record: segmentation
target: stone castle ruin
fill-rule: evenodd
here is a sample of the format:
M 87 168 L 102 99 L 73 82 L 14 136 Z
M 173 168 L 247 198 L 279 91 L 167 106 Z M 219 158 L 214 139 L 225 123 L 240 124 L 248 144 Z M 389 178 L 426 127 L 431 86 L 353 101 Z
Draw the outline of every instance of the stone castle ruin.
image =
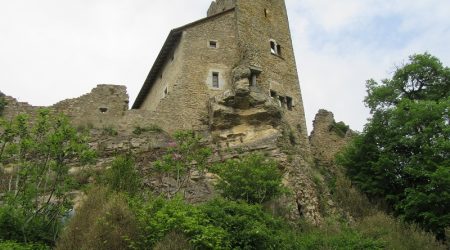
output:
M 292 205 L 292 217 L 304 216 L 314 222 L 319 222 L 318 201 L 315 185 L 311 180 L 310 175 L 312 158 L 307 132 L 303 105 L 286 8 L 284 0 L 217 0 L 212 2 L 207 12 L 207 17 L 172 30 L 169 34 L 136 99 L 129 110 L 128 95 L 124 86 L 110 85 L 99 85 L 90 93 L 77 98 L 62 101 L 48 108 L 68 115 L 76 126 L 113 127 L 119 131 L 130 132 L 136 127 L 157 126 L 170 133 L 179 130 L 194 130 L 202 133 L 219 152 L 230 152 L 234 149 L 242 149 L 247 152 L 262 150 L 280 161 L 285 168 L 285 182 L 294 192 L 292 200 L 286 201 Z M 8 105 L 3 113 L 8 118 L 20 113 L 33 113 L 37 108 L 7 96 Z

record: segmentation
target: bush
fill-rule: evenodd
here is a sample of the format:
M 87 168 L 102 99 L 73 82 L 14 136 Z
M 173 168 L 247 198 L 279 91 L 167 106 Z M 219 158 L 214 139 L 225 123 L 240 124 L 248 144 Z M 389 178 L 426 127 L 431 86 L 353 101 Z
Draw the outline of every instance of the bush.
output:
M 96 187 L 89 191 L 87 199 L 69 222 L 57 243 L 56 249 L 72 250 L 85 249 L 96 249 L 100 250 L 105 249 L 132 249 L 131 245 L 137 234 L 137 224 L 134 215 L 130 209 L 125 197 L 123 195 L 115 193 L 109 193 L 108 189 Z
M 28 244 L 23 243 L 19 243 L 12 241 L 3 241 L 5 242 L 0 242 L 0 249 L 11 250 L 48 250 L 52 249 L 48 246 L 42 244 L 32 243 L 26 243 Z
M 215 187 L 222 192 L 222 196 L 234 200 L 242 200 L 251 203 L 262 203 L 270 200 L 278 196 L 284 192 L 282 184 L 282 175 L 278 168 L 277 162 L 269 160 L 259 154 L 252 154 L 240 160 L 233 159 L 225 162 L 225 163 L 216 165 L 213 170 L 220 178 Z
M 125 192 L 131 195 L 137 194 L 141 185 L 141 179 L 139 174 L 135 167 L 135 162 L 131 155 L 124 156 L 118 156 L 112 163 L 111 168 L 106 171 L 104 182 L 108 186 L 113 190 L 119 192 Z
M 182 233 L 175 231 L 171 231 L 173 232 L 168 233 L 162 240 L 157 243 L 153 249 L 154 250 L 192 250 L 193 248 L 189 242 L 189 238 L 188 238 Z
M 357 223 L 356 228 L 359 232 L 367 237 L 377 239 L 383 242 L 386 249 L 407 250 L 411 250 L 418 249 L 425 250 L 429 249 L 432 250 L 446 249 L 445 246 L 436 241 L 435 237 L 432 233 L 428 233 L 416 226 L 408 224 L 385 214 L 381 212 L 379 212 L 373 215 L 364 218 L 359 222 Z

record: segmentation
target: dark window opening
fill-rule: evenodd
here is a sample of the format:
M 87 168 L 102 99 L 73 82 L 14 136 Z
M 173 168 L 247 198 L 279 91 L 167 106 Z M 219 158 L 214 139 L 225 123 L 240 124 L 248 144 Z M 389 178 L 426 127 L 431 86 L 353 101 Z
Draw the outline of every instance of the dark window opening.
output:
M 277 49 L 277 53 L 275 53 L 281 56 L 281 47 L 278 43 L 276 47 Z
M 215 41 L 210 41 L 209 43 L 209 47 L 212 48 L 217 48 L 217 42 Z
M 219 73 L 217 72 L 213 72 L 212 75 L 212 87 L 215 88 L 219 88 Z
M 271 53 L 276 54 L 276 43 L 274 41 L 270 41 Z
M 102 107 L 100 109 L 99 107 L 99 111 L 102 113 L 106 113 L 108 110 L 108 108 Z
M 163 76 L 161 72 L 160 76 L 161 80 Z
M 169 88 L 165 87 L 164 92 L 164 97 L 166 97 L 168 93 L 168 89 Z
M 268 10 L 266 9 L 264 9 L 264 14 L 267 19 L 268 16 Z
M 286 100 L 285 97 L 281 96 L 279 96 L 279 101 L 280 107 L 281 107 L 285 108 L 286 104 Z
M 292 110 L 293 108 L 293 100 L 292 98 L 287 96 L 286 98 L 287 106 L 288 110 Z

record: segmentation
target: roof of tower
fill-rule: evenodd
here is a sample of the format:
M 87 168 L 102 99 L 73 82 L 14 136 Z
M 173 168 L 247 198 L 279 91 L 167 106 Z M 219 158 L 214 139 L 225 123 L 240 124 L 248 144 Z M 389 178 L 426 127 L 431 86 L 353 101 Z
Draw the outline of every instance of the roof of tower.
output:
M 235 8 L 232 8 L 216 14 L 190 23 L 185 25 L 171 30 L 150 71 L 135 101 L 132 106 L 132 109 L 139 109 L 144 101 L 147 95 L 159 73 L 180 40 L 183 31 L 189 28 L 197 25 L 214 19 L 217 17 L 235 10 Z

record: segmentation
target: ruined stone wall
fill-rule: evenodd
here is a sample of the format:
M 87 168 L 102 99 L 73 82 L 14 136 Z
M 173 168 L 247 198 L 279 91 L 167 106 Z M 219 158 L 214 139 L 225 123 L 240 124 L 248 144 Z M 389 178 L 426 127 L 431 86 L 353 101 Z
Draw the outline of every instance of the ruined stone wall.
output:
M 120 120 L 128 109 L 129 98 L 125 86 L 113 85 L 98 85 L 89 93 L 77 98 L 69 99 L 59 102 L 49 108 L 51 108 L 57 112 L 61 112 L 69 116 L 74 125 L 86 125 L 98 127 L 116 126 L 118 120 Z
M 334 161 L 335 155 L 345 147 L 350 142 L 354 135 L 353 131 L 349 129 L 342 133 L 342 131 L 338 132 L 334 131 L 333 126 L 334 128 L 335 121 L 333 113 L 322 109 L 316 115 L 313 124 L 313 130 L 309 138 L 311 147 L 311 152 L 316 164 L 326 167 L 331 167 L 334 165 Z
M 236 1 L 237 0 L 217 0 L 212 2 L 207 12 L 207 15 L 208 17 L 222 12 L 235 7 Z

